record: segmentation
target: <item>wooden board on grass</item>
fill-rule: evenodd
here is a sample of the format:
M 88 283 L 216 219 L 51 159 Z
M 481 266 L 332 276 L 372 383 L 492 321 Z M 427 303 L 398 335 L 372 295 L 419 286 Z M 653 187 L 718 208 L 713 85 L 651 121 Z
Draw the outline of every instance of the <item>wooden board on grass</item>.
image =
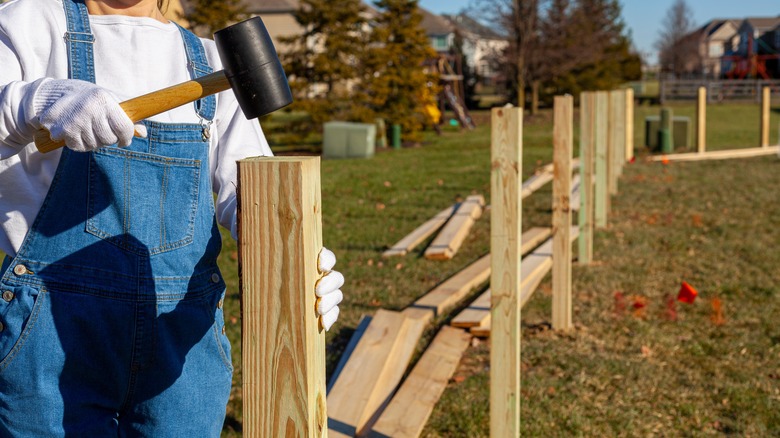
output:
M 665 162 L 678 161 L 698 161 L 728 159 L 748 158 L 772 155 L 777 155 L 780 151 L 780 146 L 771 146 L 769 147 L 747 148 L 741 149 L 712 151 L 701 153 L 684 153 L 665 155 L 658 155 L 650 157 L 648 161 L 661 161 Z
M 483 195 L 472 195 L 467 198 L 444 226 L 437 236 L 425 251 L 425 258 L 432 260 L 450 260 L 458 251 L 473 225 L 475 220 L 481 216 L 485 203 Z
M 430 415 L 456 369 L 465 350 L 468 346 L 471 336 L 462 330 L 444 326 L 434 339 L 381 416 L 373 427 L 369 437 L 416 438 L 420 435 Z
M 327 396 L 329 437 L 351 437 L 361 432 L 387 401 L 401 379 L 410 361 L 415 348 L 421 336 L 424 325 L 421 321 L 411 319 L 400 313 L 380 309 L 372 319 Z
M 447 222 L 461 204 L 456 204 L 440 212 L 393 245 L 393 246 L 382 254 L 382 257 L 403 256 L 413 249 L 438 230 Z
M 479 259 L 441 284 L 419 299 L 411 306 L 402 312 L 411 318 L 429 320 L 436 316 L 440 315 L 463 299 L 470 292 L 489 279 L 491 266 L 489 254 Z M 523 254 L 528 253 L 551 235 L 551 228 L 534 227 L 522 234 L 522 245 L 521 250 Z

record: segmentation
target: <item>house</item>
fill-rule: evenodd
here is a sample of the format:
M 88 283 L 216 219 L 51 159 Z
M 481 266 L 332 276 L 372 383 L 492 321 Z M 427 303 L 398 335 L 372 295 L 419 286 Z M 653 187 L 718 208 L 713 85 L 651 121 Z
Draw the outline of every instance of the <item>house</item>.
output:
M 722 73 L 721 69 L 722 65 L 721 59 L 724 55 L 726 51 L 726 46 L 737 33 L 738 21 L 727 19 L 717 19 L 709 21 L 691 34 L 695 45 L 695 50 L 698 59 L 692 60 L 687 66 L 686 70 L 694 72 L 697 76 L 709 78 L 720 78 Z
M 478 76 L 482 85 L 493 86 L 505 80 L 503 73 L 498 67 L 499 61 L 509 44 L 508 39 L 463 13 L 456 15 L 444 15 L 455 27 L 455 32 L 462 40 L 462 50 L 466 63 Z

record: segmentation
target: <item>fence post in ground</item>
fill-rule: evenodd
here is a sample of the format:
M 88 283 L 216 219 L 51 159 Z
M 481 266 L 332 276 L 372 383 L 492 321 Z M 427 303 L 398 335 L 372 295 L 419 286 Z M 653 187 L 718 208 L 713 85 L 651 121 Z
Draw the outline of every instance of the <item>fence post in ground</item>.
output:
M 325 333 L 318 320 L 315 303 L 314 286 L 318 278 L 317 256 L 322 244 L 321 219 L 320 164 L 319 157 L 261 157 L 238 161 L 239 269 L 242 298 L 243 432 L 245 437 L 297 436 L 304 437 L 321 437 L 327 434 L 325 363 Z
M 761 101 L 761 113 L 760 136 L 760 147 L 769 147 L 770 118 L 771 92 L 769 87 L 763 87 Z
M 607 159 L 608 111 L 608 92 L 600 91 L 595 93 L 595 133 L 594 137 L 595 143 L 595 164 L 594 187 L 595 225 L 598 229 L 606 227 L 609 210 L 608 175 Z
M 614 90 L 609 92 L 608 133 L 608 152 L 609 195 L 616 195 L 618 192 L 618 181 L 622 171 L 623 160 L 622 155 L 625 150 L 624 117 L 622 113 L 625 107 L 621 90 Z
M 491 320 L 490 377 L 490 437 L 520 437 L 520 279 L 522 211 L 521 206 L 522 167 L 522 108 L 504 108 L 492 109 L 491 136 Z
M 572 255 L 571 244 L 571 230 L 572 218 L 570 201 L 572 181 L 572 174 L 571 167 L 573 148 L 573 99 L 571 95 L 554 97 L 553 160 L 553 216 L 552 220 L 553 238 L 552 297 L 552 326 L 554 330 L 567 330 L 572 327 L 571 268 Z
M 595 93 L 589 92 L 582 92 L 580 100 L 580 204 L 578 225 L 580 229 L 578 241 L 578 263 L 583 264 L 588 264 L 592 261 L 593 247 L 594 192 L 595 130 Z
M 625 162 L 631 162 L 634 158 L 634 91 L 631 87 L 625 90 Z
M 698 91 L 697 100 L 697 149 L 698 153 L 704 153 L 706 150 L 706 117 L 707 95 L 707 88 L 703 87 L 699 87 Z

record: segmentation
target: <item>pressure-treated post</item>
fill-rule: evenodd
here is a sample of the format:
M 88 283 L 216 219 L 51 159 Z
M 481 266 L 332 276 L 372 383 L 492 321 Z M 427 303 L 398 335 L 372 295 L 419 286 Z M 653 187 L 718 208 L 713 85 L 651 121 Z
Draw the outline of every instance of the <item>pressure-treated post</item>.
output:
M 609 210 L 608 175 L 607 155 L 608 113 L 608 92 L 600 91 L 596 93 L 595 112 L 595 166 L 594 187 L 595 225 L 598 229 L 606 227 Z
M 697 153 L 704 153 L 706 150 L 706 116 L 707 94 L 707 89 L 704 87 L 699 87 L 697 99 Z
M 580 204 L 578 225 L 580 230 L 578 241 L 578 263 L 583 264 L 588 264 L 592 261 L 593 247 L 594 192 L 594 169 L 595 147 L 594 137 L 595 133 L 595 94 L 591 92 L 582 92 L 580 99 L 580 177 Z
M 625 139 L 624 124 L 625 122 L 623 112 L 625 108 L 623 93 L 621 90 L 614 90 L 609 93 L 609 107 L 608 124 L 609 128 L 608 139 L 608 155 L 609 189 L 610 196 L 618 194 L 618 181 L 621 174 L 624 161 L 622 157 L 625 151 L 625 147 L 624 143 Z
M 572 327 L 571 268 L 572 253 L 571 246 L 571 230 L 572 218 L 570 201 L 572 180 L 571 166 L 573 149 L 573 99 L 571 95 L 554 97 L 553 159 L 553 216 L 552 220 L 553 238 L 552 297 L 552 326 L 554 330 L 567 330 Z
M 238 161 L 239 267 L 242 298 L 243 432 L 244 437 L 323 437 L 327 435 L 325 364 L 325 335 L 317 317 L 314 287 L 319 277 L 317 257 L 322 245 L 319 157 L 259 158 Z
M 769 147 L 770 118 L 771 91 L 769 87 L 763 87 L 761 101 L 761 131 L 760 135 L 761 147 Z
M 634 158 L 634 91 L 631 87 L 625 90 L 625 152 L 625 162 L 631 162 Z
M 490 379 L 490 437 L 520 437 L 520 284 L 521 240 L 522 132 L 522 108 L 496 108 L 492 110 L 491 135 L 491 318 Z

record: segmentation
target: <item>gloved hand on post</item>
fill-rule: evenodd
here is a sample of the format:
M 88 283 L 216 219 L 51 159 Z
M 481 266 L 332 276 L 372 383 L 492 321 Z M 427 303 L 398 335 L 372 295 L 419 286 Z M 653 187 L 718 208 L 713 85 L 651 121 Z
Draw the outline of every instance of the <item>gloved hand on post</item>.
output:
M 318 259 L 318 270 L 325 275 L 316 283 L 315 292 L 318 298 L 317 306 L 317 310 L 320 316 L 320 321 L 325 330 L 328 331 L 338 318 L 339 314 L 339 309 L 338 305 L 343 299 L 343 294 L 340 288 L 344 284 L 345 280 L 343 276 L 340 272 L 332 270 L 336 262 L 336 258 L 334 253 L 326 248 L 321 249 Z
M 68 148 L 80 152 L 92 151 L 106 145 L 117 144 L 122 147 L 130 145 L 135 131 L 142 137 L 146 136 L 145 126 L 141 124 L 135 125 L 119 105 L 119 101 L 113 93 L 95 84 L 85 81 L 69 79 L 44 79 L 35 92 L 33 103 L 35 118 L 34 124 L 37 129 L 44 128 L 48 130 L 53 140 L 64 140 Z

